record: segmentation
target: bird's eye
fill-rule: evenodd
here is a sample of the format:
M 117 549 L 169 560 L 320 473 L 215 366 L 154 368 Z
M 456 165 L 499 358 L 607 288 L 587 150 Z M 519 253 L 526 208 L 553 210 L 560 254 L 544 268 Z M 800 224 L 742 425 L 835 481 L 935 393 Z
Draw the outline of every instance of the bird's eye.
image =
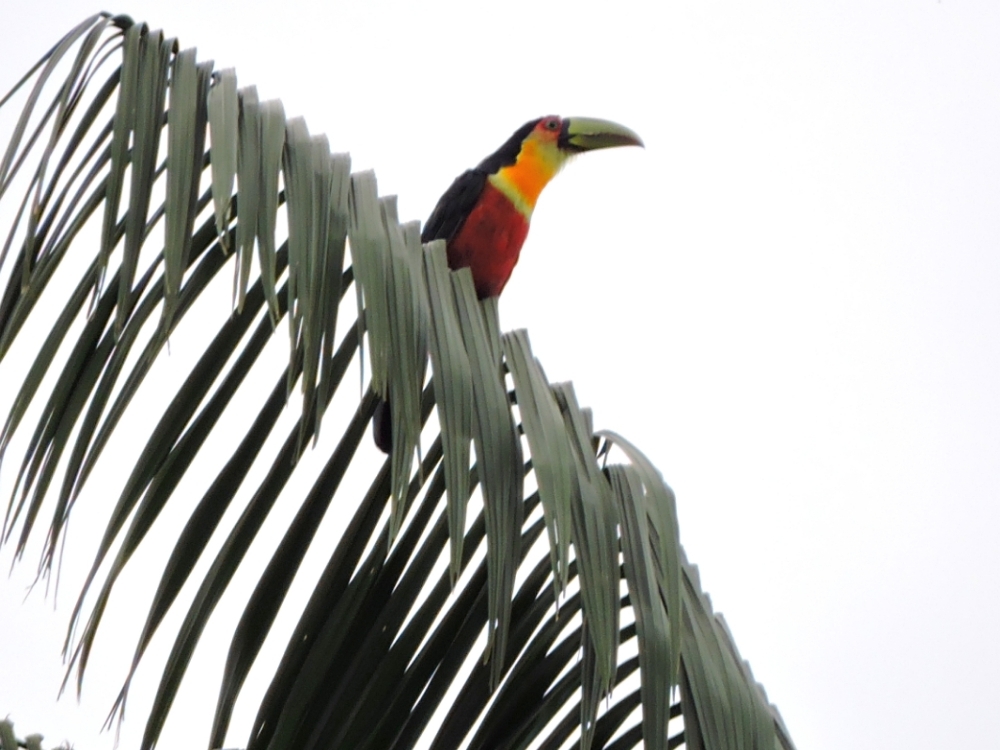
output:
M 545 126 L 548 130 L 553 131 L 560 129 L 560 121 L 554 117 L 546 122 Z

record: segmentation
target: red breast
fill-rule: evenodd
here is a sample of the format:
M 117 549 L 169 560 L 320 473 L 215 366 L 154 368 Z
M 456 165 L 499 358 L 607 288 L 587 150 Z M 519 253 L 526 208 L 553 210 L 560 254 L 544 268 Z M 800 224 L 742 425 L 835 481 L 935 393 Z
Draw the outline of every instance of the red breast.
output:
M 503 193 L 491 184 L 487 183 L 481 198 L 447 248 L 449 266 L 453 269 L 469 267 L 472 273 L 477 293 L 480 299 L 499 295 L 510 277 L 528 232 L 529 224 L 526 218 Z

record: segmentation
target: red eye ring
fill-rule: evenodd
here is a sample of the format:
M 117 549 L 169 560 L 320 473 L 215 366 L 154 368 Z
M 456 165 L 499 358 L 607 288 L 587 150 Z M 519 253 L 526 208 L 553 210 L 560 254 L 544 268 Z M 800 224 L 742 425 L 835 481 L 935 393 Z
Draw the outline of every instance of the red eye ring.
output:
M 545 122 L 545 126 L 548 130 L 553 131 L 560 129 L 561 124 L 558 118 L 551 118 Z

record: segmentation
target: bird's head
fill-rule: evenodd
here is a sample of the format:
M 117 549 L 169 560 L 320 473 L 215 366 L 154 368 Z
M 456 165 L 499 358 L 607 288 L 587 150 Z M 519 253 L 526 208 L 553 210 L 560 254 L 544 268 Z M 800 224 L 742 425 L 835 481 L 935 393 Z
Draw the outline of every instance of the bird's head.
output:
M 504 145 L 482 163 L 479 168 L 490 173 L 490 181 L 511 198 L 528 218 L 543 188 L 571 157 L 586 151 L 619 146 L 631 145 L 644 146 L 643 142 L 635 132 L 626 127 L 610 121 L 593 118 L 573 117 L 564 118 L 553 115 L 534 120 L 519 128 Z

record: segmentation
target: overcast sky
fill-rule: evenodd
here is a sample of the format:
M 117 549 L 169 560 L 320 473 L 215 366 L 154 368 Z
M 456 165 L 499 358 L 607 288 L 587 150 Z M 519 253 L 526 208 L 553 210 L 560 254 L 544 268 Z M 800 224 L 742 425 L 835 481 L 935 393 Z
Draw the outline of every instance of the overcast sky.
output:
M 640 132 L 648 147 L 584 155 L 566 168 L 541 197 L 521 260 L 500 304 L 503 328 L 526 327 L 551 381 L 572 379 L 598 425 L 625 434 L 648 454 L 677 492 L 682 543 L 800 750 L 1000 747 L 1000 397 L 1000 5 L 983 1 L 730 2 L 498 3 L 135 0 L 114 10 L 161 28 L 275 99 L 353 157 L 354 168 L 375 168 L 382 193 L 398 193 L 401 217 L 423 220 L 454 176 L 491 152 L 523 121 L 548 113 L 605 117 Z M 36 559 L 31 556 L 0 589 L 0 716 L 9 711 L 20 732 L 43 731 L 49 744 L 70 737 L 80 750 L 109 749 L 112 737 L 96 735 L 122 677 L 114 636 L 94 658 L 82 702 L 53 700 L 62 674 L 58 654 L 71 596 L 63 592 L 55 613 L 38 591 L 20 605 Z M 62 33 L 96 8 L 82 0 L 6 1 L 0 26 L 0 90 L 8 88 Z M 198 692 L 222 664 L 209 653 L 205 677 L 187 681 L 163 748 L 206 734 L 215 691 Z M 124 749 L 136 743 L 146 705 L 135 697 L 122 739 Z M 0 472 L 4 504 L 17 461 Z M 4 411 L 11 397 L 5 379 L 0 395 Z M 121 635 L 128 652 L 138 631 Z M 228 744 L 243 744 L 244 724 Z

